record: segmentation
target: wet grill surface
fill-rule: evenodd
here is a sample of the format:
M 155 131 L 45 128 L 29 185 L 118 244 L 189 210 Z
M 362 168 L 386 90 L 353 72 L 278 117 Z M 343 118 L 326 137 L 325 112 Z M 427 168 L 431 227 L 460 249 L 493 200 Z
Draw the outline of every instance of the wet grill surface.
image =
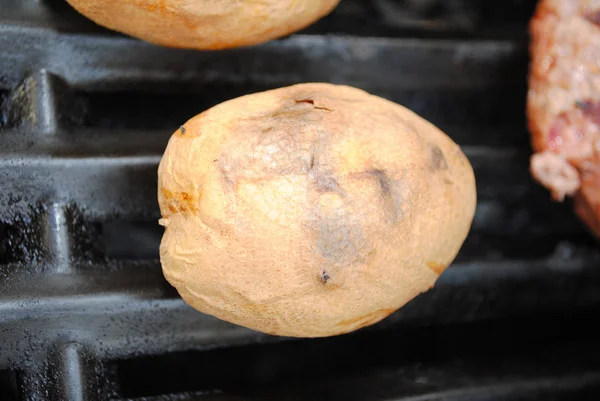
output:
M 532 182 L 527 171 L 529 147 L 524 115 L 527 63 L 526 27 L 534 1 L 372 1 L 344 0 L 335 13 L 300 34 L 257 47 L 214 53 L 160 48 L 101 29 L 74 12 L 61 0 L 0 0 L 0 95 L 2 99 L 0 141 L 0 400 L 495 400 L 597 400 L 600 396 L 600 350 L 595 322 L 600 308 L 600 251 L 566 205 L 552 204 L 547 193 Z M 455 263 L 443 274 L 436 287 L 377 325 L 346 336 L 315 340 L 291 340 L 259 334 L 192 311 L 163 279 L 157 257 L 161 231 L 157 224 L 156 168 L 169 136 L 182 122 L 218 102 L 247 93 L 310 80 L 354 85 L 403 104 L 438 125 L 464 147 L 477 175 L 479 204 L 472 231 Z

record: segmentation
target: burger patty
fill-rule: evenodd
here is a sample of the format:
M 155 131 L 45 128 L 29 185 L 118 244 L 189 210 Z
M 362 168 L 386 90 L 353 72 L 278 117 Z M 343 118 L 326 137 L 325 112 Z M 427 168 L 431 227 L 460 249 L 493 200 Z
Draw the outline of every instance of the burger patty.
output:
M 574 197 L 576 213 L 596 236 L 600 238 L 600 0 L 540 0 L 530 26 L 531 40 L 530 51 L 531 59 L 527 100 L 527 114 L 534 152 L 530 165 L 532 175 L 539 183 L 548 188 L 556 201 L 563 201 L 566 196 Z

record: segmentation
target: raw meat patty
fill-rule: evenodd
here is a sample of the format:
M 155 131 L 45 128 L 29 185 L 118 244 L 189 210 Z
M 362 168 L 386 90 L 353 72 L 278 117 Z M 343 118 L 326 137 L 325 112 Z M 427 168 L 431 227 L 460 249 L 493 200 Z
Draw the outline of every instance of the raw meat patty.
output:
M 535 179 L 550 190 L 555 201 L 561 201 L 567 196 L 574 196 L 576 212 L 595 235 L 600 238 L 600 0 L 540 0 L 530 26 L 531 38 L 530 52 L 531 56 L 527 110 L 529 129 L 532 135 L 532 144 L 535 152 L 531 159 L 531 171 Z

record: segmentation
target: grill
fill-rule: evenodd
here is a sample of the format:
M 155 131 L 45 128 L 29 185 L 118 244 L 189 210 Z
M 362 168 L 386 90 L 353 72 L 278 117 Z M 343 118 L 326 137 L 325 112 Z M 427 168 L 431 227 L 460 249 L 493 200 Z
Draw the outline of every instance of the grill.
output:
M 266 400 L 545 400 L 597 400 L 600 396 L 600 332 L 593 323 L 600 309 L 600 251 L 571 211 L 570 205 L 552 203 L 547 192 L 532 182 L 528 172 L 529 144 L 524 115 L 527 65 L 527 26 L 535 1 L 344 0 L 334 13 L 301 33 L 257 47 L 220 52 L 185 51 L 154 46 L 101 29 L 72 10 L 63 0 L 0 0 L 0 95 L 2 99 L 0 141 L 0 400 L 197 400 L 201 401 Z M 405 105 L 439 126 L 464 148 L 477 176 L 479 203 L 472 231 L 454 264 L 443 274 L 435 288 L 376 325 L 345 336 L 308 340 L 273 337 L 238 327 L 191 310 L 162 277 L 157 250 L 162 232 L 157 224 L 156 169 L 170 134 L 187 119 L 226 98 L 309 80 L 354 85 Z

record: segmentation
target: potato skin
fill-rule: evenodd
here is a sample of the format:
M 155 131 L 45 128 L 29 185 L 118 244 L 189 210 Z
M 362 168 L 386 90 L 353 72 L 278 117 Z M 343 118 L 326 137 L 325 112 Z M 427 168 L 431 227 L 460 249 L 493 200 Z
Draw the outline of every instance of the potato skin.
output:
M 454 259 L 470 229 L 476 205 L 476 188 L 472 167 L 458 145 L 437 128 L 404 107 L 352 87 L 311 82 L 253 94 L 224 102 L 188 120 L 170 139 L 158 170 L 158 198 L 165 232 L 159 249 L 164 275 L 188 304 L 200 311 L 260 332 L 291 337 L 318 337 L 342 334 L 376 323 L 434 285 L 437 278 Z
M 155 44 L 170 47 L 203 50 L 215 50 L 260 44 L 292 33 L 304 28 L 331 12 L 341 0 L 266 0 L 260 1 L 242 0 L 67 0 L 76 10 L 99 25 Z

